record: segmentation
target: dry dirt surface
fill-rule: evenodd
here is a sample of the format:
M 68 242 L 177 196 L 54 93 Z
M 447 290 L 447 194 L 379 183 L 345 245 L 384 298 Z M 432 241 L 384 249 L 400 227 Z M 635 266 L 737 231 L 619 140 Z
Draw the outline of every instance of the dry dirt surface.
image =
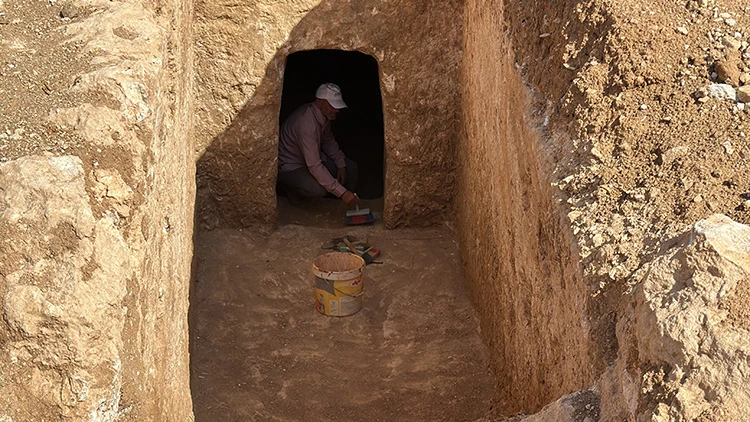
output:
M 60 0 L 0 0 L 0 187 L 0 421 L 101 420 L 188 420 L 192 416 L 189 389 L 187 317 L 194 195 L 194 162 L 189 159 L 191 141 L 184 129 L 190 126 L 188 96 L 192 94 L 188 3 L 177 0 L 158 1 Z
M 196 245 L 197 268 L 191 299 L 192 384 L 196 421 L 240 421 L 263 420 L 290 421 L 474 421 L 491 410 L 493 383 L 473 310 L 464 291 L 460 260 L 454 233 L 449 229 L 387 231 L 380 226 L 355 228 L 320 228 L 286 225 L 267 237 L 236 230 L 216 230 L 199 235 Z M 319 248 L 327 239 L 348 234 L 367 240 L 383 251 L 382 264 L 371 264 L 365 269 L 363 310 L 351 317 L 335 318 L 322 315 L 315 308 L 313 277 L 310 270 L 313 258 L 325 252 Z
M 51 110 L 71 107 L 81 102 L 91 102 L 117 104 L 113 98 L 108 98 L 104 92 L 86 91 L 73 89 L 77 83 L 76 76 L 91 70 L 93 66 L 89 64 L 95 55 L 84 47 L 84 42 L 80 40 L 64 41 L 65 25 L 79 21 L 91 13 L 90 9 L 42 1 L 12 1 L 0 3 L 0 93 L 5 100 L 0 102 L 0 163 L 25 155 L 49 152 L 59 154 L 83 152 L 88 146 L 68 130 L 47 120 Z
M 688 231 L 696 221 L 720 212 L 738 222 L 750 224 L 750 176 L 747 171 L 750 151 L 748 118 L 750 95 L 750 18 L 748 2 L 716 0 L 686 1 L 653 1 L 591 2 L 564 13 L 571 16 L 562 19 L 549 15 L 532 15 L 532 10 L 511 6 L 509 16 L 530 30 L 512 32 L 519 69 L 535 92 L 542 132 L 557 140 L 559 149 L 552 148 L 553 181 L 567 202 L 569 220 L 579 245 L 585 274 L 600 283 L 595 294 L 606 296 L 612 282 L 620 288 L 639 266 L 660 252 L 666 242 Z M 554 64 L 565 77 L 551 79 L 537 66 L 541 60 Z
M 686 1 L 598 1 L 585 2 L 505 1 L 517 67 L 531 89 L 544 152 L 549 153 L 548 170 L 573 233 L 593 307 L 587 311 L 594 324 L 601 358 L 606 365 L 625 357 L 627 323 L 622 310 L 631 295 L 647 288 L 643 275 L 666 256 L 688 246 L 682 243 L 700 220 L 722 213 L 738 223 L 750 224 L 750 176 L 747 170 L 750 154 L 748 109 L 750 88 L 750 6 L 747 1 L 714 0 Z M 637 385 L 630 391 L 643 396 L 629 402 L 619 419 L 678 420 L 741 420 L 725 416 L 736 410 L 747 414 L 747 398 L 730 400 L 720 392 L 734 383 L 719 375 L 700 386 L 692 397 L 675 400 L 651 387 L 648 378 L 630 375 Z M 639 368 L 643 373 L 662 371 L 648 366 L 666 365 L 685 392 L 692 381 L 680 380 L 681 363 L 670 362 L 667 356 L 637 350 L 631 354 L 627 369 Z M 675 321 L 689 320 L 688 315 L 704 305 L 701 300 L 686 300 Z M 725 362 L 723 351 L 698 352 L 713 364 Z M 670 291 L 680 291 L 679 277 L 666 277 Z M 736 305 L 725 304 L 734 320 L 739 316 Z M 683 343 L 694 331 L 687 329 L 676 337 Z M 739 282 L 735 299 L 741 302 L 745 290 Z M 723 336 L 735 333 L 725 327 L 713 328 Z M 744 359 L 731 360 L 729 365 L 745 366 Z M 726 408 L 724 414 L 716 411 L 721 401 Z M 743 396 L 746 390 L 741 388 L 733 392 Z M 623 386 L 616 394 L 629 394 Z

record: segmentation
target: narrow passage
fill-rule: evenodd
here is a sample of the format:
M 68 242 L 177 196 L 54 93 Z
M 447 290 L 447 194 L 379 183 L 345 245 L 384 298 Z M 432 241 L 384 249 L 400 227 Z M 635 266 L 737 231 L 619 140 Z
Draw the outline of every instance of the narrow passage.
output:
M 197 268 L 191 296 L 191 347 L 192 387 L 196 422 L 221 421 L 473 421 L 487 414 L 491 406 L 493 384 L 474 312 L 464 290 L 457 243 L 450 228 L 388 231 L 381 226 L 346 228 L 322 217 L 316 220 L 331 223 L 316 227 L 283 223 L 296 220 L 282 209 L 282 226 L 269 236 L 237 230 L 217 230 L 200 234 L 196 241 Z M 355 315 L 338 319 L 316 312 L 311 262 L 317 255 L 327 252 L 320 247 L 329 239 L 349 234 L 363 239 L 383 251 L 382 264 L 371 264 L 365 269 L 363 309 Z

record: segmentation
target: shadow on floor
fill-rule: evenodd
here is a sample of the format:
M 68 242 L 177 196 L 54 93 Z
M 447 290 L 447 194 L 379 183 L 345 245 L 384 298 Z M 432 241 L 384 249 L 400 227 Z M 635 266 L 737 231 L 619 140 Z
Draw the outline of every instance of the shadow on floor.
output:
M 302 204 L 298 206 L 292 206 L 286 197 L 278 196 L 277 208 L 280 226 L 292 224 L 311 227 L 332 228 L 345 228 L 345 217 L 348 209 L 354 209 L 354 207 L 348 207 L 342 200 L 324 198 L 307 200 Z M 375 217 L 375 226 L 382 226 L 383 206 L 383 198 L 371 200 L 361 200 L 360 209 L 365 208 L 369 208 Z

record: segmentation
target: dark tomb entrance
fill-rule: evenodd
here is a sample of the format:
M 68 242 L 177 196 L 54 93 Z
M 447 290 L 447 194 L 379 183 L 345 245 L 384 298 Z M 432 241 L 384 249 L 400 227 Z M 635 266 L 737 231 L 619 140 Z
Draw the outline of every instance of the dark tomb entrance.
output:
M 308 102 L 314 101 L 316 88 L 323 83 L 330 82 L 339 85 L 348 108 L 342 110 L 337 119 L 333 123 L 333 131 L 340 148 L 347 157 L 355 161 L 359 167 L 359 180 L 355 192 L 363 199 L 374 199 L 382 197 L 384 192 L 384 131 L 382 102 L 379 79 L 378 63 L 374 57 L 355 51 L 327 50 L 313 50 L 294 53 L 288 57 L 285 70 L 279 125 L 298 107 Z

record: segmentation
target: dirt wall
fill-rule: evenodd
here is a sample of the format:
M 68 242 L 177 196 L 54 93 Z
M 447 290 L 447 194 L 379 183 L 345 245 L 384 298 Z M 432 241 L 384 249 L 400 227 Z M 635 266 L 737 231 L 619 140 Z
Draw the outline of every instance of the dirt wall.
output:
M 748 223 L 748 206 L 743 205 L 750 187 L 750 179 L 744 169 L 750 156 L 745 105 L 736 98 L 715 98 L 701 93 L 726 81 L 716 72 L 732 62 L 734 76 L 747 74 L 750 58 L 747 52 L 745 10 L 741 4 L 729 1 L 688 2 L 682 5 L 662 0 L 646 5 L 634 1 L 585 3 L 512 2 L 507 2 L 506 17 L 519 71 L 534 91 L 534 108 L 548 120 L 547 135 L 555 140 L 547 150 L 555 165 L 550 181 L 564 200 L 562 212 L 567 215 L 579 248 L 585 276 L 599 298 L 596 302 L 602 314 L 617 308 L 622 295 L 637 282 L 631 278 L 638 268 L 664 251 L 699 220 L 720 212 L 742 223 Z M 614 338 L 609 337 L 607 359 L 614 359 Z M 738 79 L 729 89 L 735 93 L 745 88 Z M 611 331 L 616 318 L 610 318 Z
M 472 164 L 459 178 L 459 217 L 471 288 L 490 333 L 486 333 L 500 378 L 544 370 L 550 336 L 564 327 L 584 327 L 578 334 L 588 345 L 588 361 L 580 361 L 583 372 L 600 379 L 593 391 L 600 395 L 602 420 L 687 420 L 715 416 L 729 420 L 746 409 L 745 394 L 737 380 L 704 377 L 708 373 L 731 372 L 745 363 L 737 357 L 745 343 L 730 346 L 722 342 L 745 331 L 731 320 L 731 313 L 714 312 L 742 300 L 746 288 L 715 254 L 704 252 L 699 245 L 706 225 L 716 225 L 717 212 L 742 223 L 748 223 L 750 180 L 746 170 L 750 144 L 746 141 L 750 51 L 747 42 L 747 6 L 734 1 L 545 1 L 470 2 L 467 11 L 466 62 L 464 71 L 467 143 L 460 153 Z M 571 261 L 578 262 L 580 275 L 565 279 L 569 291 L 550 289 L 563 307 L 534 308 L 533 303 L 548 297 L 535 290 L 544 284 L 527 275 L 556 260 L 556 253 L 540 253 L 532 260 L 528 245 L 555 243 L 547 241 L 540 227 L 554 227 L 559 245 L 571 245 Z M 528 308 L 562 313 L 549 326 L 540 325 L 526 332 L 527 321 L 517 322 L 518 299 L 530 302 Z M 529 359 L 531 371 L 517 363 L 508 344 L 527 343 L 542 359 Z M 696 349 L 690 340 L 693 327 L 704 323 L 705 340 L 714 335 L 716 347 Z M 531 382 L 514 386 L 522 392 L 535 388 L 550 392 L 547 384 Z M 585 345 L 560 350 L 555 355 L 584 356 Z M 524 83 L 529 110 L 523 119 L 521 110 L 508 102 L 522 103 Z M 744 228 L 726 237 L 744 245 Z M 728 287 L 716 297 L 712 282 Z M 544 225 L 532 222 L 549 209 Z M 564 363 L 549 370 L 553 376 L 565 368 Z M 704 295 L 711 298 L 683 301 L 683 298 Z M 496 311 L 487 295 L 498 297 Z M 491 39 L 508 40 L 490 48 Z M 507 100 L 486 98 L 488 92 Z M 687 361 L 699 367 L 684 370 Z M 495 59 L 483 60 L 489 50 Z M 498 72 L 493 63 L 505 63 Z
M 275 222 L 275 190 L 278 124 L 284 66 L 288 55 L 297 51 L 317 49 L 357 50 L 378 59 L 383 99 L 386 153 L 385 222 L 389 227 L 404 225 L 425 225 L 446 221 L 451 213 L 456 162 L 455 149 L 459 131 L 459 93 L 458 78 L 462 31 L 460 1 L 368 2 L 309 1 L 280 4 L 276 2 L 247 2 L 230 7 L 213 2 L 201 1 L 196 4 L 197 93 L 199 106 L 197 111 L 198 195 L 197 212 L 203 227 L 263 225 L 270 228 Z
M 192 234 L 194 164 L 190 146 L 192 71 L 190 39 L 191 2 L 187 1 L 129 2 L 77 0 L 61 2 L 0 2 L 4 15 L 3 42 L 12 47 L 5 59 L 12 65 L 0 81 L 1 90 L 13 93 L 14 102 L 3 104 L 0 176 L 0 302 L 0 421 L 46 420 L 190 420 L 192 416 L 189 382 L 187 313 Z
M 549 160 L 536 127 L 544 122 L 530 115 L 529 95 L 515 66 L 515 57 L 503 30 L 503 2 L 468 1 L 465 14 L 465 58 L 462 77 L 465 138 L 459 149 L 458 190 L 458 224 L 469 290 L 480 315 L 483 336 L 490 350 L 498 387 L 499 407 L 507 414 L 534 411 L 566 393 L 584 388 L 593 382 L 599 368 L 592 344 L 592 329 L 587 312 L 588 298 L 570 231 L 560 216 L 554 194 L 549 185 Z

